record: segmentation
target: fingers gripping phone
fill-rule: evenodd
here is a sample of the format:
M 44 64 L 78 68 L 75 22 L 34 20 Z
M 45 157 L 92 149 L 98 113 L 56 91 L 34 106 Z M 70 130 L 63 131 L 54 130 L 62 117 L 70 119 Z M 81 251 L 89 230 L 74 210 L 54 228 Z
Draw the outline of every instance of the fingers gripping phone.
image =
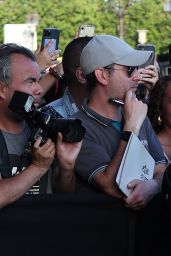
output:
M 148 101 L 148 90 L 146 86 L 145 87 L 144 83 L 140 83 L 139 82 L 138 87 L 136 91 L 136 97 L 140 100 L 144 101 L 144 102 Z M 153 55 L 149 61 L 145 65 L 154 65 L 155 55 L 155 45 L 153 44 L 138 44 L 137 46 L 137 50 L 153 51 Z M 143 65 L 142 65 L 143 68 L 145 66 Z
M 137 50 L 152 51 L 153 53 L 152 59 L 151 57 L 149 64 L 148 62 L 148 65 L 152 64 L 150 65 L 154 65 L 155 55 L 155 45 L 153 44 L 138 44 L 137 46 Z
M 79 28 L 78 33 L 78 37 L 83 37 L 87 36 L 90 37 L 94 36 L 95 28 L 95 26 L 93 25 L 81 25 Z
M 48 43 L 51 39 L 53 39 L 52 43 L 48 50 L 49 53 L 53 52 L 53 51 L 58 49 L 59 40 L 60 30 L 59 30 L 56 28 L 45 28 L 44 30 L 43 28 L 42 41 L 41 46 L 41 50 L 43 50 L 43 49 Z

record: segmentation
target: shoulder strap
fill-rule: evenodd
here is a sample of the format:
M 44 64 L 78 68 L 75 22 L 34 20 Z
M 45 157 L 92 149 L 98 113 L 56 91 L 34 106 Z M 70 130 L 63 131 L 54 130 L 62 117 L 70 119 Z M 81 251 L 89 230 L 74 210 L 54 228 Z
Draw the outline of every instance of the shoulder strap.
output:
M 0 149 L 0 165 L 5 165 L 3 164 L 8 165 L 9 165 L 9 160 L 7 146 L 3 135 L 0 129 L 0 146 L 1 144 Z

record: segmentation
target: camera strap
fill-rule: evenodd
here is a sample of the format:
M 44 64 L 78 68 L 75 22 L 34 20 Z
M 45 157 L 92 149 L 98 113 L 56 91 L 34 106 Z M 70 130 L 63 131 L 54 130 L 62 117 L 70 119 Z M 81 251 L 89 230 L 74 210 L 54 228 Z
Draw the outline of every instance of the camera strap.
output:
M 10 163 L 8 153 L 7 147 L 4 136 L 3 135 L 0 129 L 0 143 L 1 147 L 0 154 L 0 165 L 4 165 L 4 164 L 8 166 L 10 165 Z

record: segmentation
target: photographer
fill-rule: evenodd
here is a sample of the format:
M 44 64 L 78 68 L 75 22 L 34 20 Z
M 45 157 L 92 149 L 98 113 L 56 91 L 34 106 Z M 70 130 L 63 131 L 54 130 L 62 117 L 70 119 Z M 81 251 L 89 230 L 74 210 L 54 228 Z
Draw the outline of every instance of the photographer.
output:
M 119 38 L 109 35 L 100 35 L 94 37 L 83 49 L 80 60 L 80 65 L 86 77 L 89 91 L 89 96 L 82 106 L 82 109 L 72 116 L 81 119 L 86 129 L 86 134 L 82 146 L 76 162 L 75 171 L 84 181 L 101 190 L 111 196 L 123 199 L 127 207 L 134 209 L 139 209 L 145 206 L 154 195 L 160 191 L 162 178 L 165 167 L 165 160 L 162 149 L 147 117 L 147 105 L 137 99 L 135 93 L 137 86 L 137 80 L 133 79 L 134 71 L 136 75 L 136 67 L 145 64 L 151 56 L 153 52 L 141 51 L 135 50 Z M 133 180 L 128 184 L 128 188 L 131 189 L 131 194 L 126 198 L 118 188 L 115 180 L 131 132 L 136 134 L 153 157 L 155 161 L 154 178 L 146 181 L 137 180 Z M 108 99 L 116 100 L 120 103 L 113 103 Z
M 40 75 L 40 71 L 34 55 L 31 51 L 21 46 L 14 44 L 2 44 L 0 47 L 0 126 L 0 140 L 1 145 L 0 158 L 0 173 L 1 177 L 0 182 L 0 207 L 2 207 L 13 202 L 26 193 L 32 194 L 47 193 L 51 193 L 51 180 L 50 169 L 56 153 L 59 157 L 59 161 L 62 168 L 68 170 L 73 167 L 76 158 L 80 148 L 81 142 L 69 145 L 62 140 L 62 135 L 58 134 L 58 138 L 56 148 L 53 142 L 49 138 L 45 144 L 41 145 L 41 138 L 37 139 L 30 151 L 27 150 L 29 135 L 30 137 L 30 129 L 25 121 L 17 114 L 11 111 L 8 106 L 15 91 L 19 91 L 27 93 L 34 97 L 34 105 L 37 106 L 39 105 L 42 89 L 39 83 Z

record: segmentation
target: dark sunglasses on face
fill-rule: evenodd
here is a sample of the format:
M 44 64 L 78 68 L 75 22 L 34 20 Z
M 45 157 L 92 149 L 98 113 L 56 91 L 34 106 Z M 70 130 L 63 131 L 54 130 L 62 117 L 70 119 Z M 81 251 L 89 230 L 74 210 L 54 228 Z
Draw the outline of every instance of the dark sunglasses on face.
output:
M 138 69 L 138 67 L 134 67 L 130 66 L 128 68 L 128 77 L 131 77 L 133 72 L 137 69 Z
M 109 67 L 105 67 L 105 69 L 114 70 L 125 70 L 123 69 L 127 68 L 128 76 L 129 77 L 131 77 L 133 72 L 137 69 L 138 69 L 137 66 L 133 67 L 134 66 L 124 66 L 121 68 Z

